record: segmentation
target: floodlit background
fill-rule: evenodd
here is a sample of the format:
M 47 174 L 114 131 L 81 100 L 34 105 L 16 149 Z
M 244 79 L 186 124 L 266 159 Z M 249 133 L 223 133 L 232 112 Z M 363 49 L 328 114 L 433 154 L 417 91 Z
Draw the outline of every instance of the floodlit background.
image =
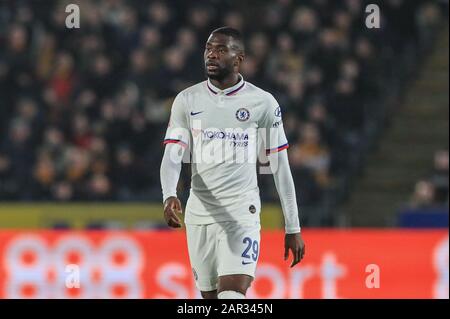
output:
M 156 1 L 129 0 L 79 1 L 0 1 L 0 298 L 197 298 L 187 254 L 184 232 L 168 230 L 163 222 L 159 170 L 163 149 L 162 142 L 174 96 L 184 88 L 204 80 L 203 48 L 210 31 L 225 24 L 241 30 L 246 38 L 247 56 L 242 72 L 248 81 L 274 94 L 283 109 L 285 129 L 291 146 L 289 154 L 297 191 L 307 250 L 306 258 L 299 267 L 291 271 L 283 261 L 283 218 L 272 176 L 260 175 L 263 238 L 257 278 L 248 296 L 259 298 L 448 298 L 448 128 L 448 1 L 404 0 L 365 1 L 357 0 L 188 1 L 184 0 Z M 81 28 L 66 29 L 66 6 L 71 3 L 80 5 Z M 376 3 L 381 10 L 380 29 L 366 27 L 366 5 Z M 179 194 L 185 203 L 190 185 L 189 168 L 185 166 L 179 185 Z M 78 264 L 81 276 L 75 271 L 65 267 Z M 79 279 L 80 288 L 65 285 Z

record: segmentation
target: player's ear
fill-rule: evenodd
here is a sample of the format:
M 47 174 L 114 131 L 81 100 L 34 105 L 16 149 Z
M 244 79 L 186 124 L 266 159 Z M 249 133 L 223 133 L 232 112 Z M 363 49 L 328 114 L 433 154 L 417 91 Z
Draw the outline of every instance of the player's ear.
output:
M 245 58 L 245 54 L 242 52 L 241 52 L 237 54 L 235 61 L 235 66 L 240 66 L 244 60 Z
M 242 51 L 239 55 L 240 63 L 242 63 L 245 59 L 245 53 L 243 52 Z

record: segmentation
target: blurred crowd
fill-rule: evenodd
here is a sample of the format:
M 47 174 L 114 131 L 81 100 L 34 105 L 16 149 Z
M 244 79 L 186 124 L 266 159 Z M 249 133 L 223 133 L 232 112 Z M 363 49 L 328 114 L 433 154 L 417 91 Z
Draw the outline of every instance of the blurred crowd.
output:
M 449 203 L 449 154 L 448 150 L 439 150 L 434 154 L 433 168 L 430 174 L 416 183 L 412 197 L 409 204 L 409 208 L 419 210 L 440 207 L 448 207 Z
M 290 156 L 294 177 L 298 186 L 302 205 L 311 206 L 322 203 L 327 190 L 359 163 L 369 129 L 378 121 L 376 108 L 381 108 L 389 94 L 389 86 L 398 76 L 395 72 L 406 54 L 417 51 L 425 38 L 434 31 L 443 9 L 436 1 L 385 0 L 381 4 L 382 29 L 368 29 L 365 25 L 365 0 L 329 1 L 325 0 L 221 1 L 143 1 L 139 0 L 71 1 L 81 4 L 81 29 L 65 28 L 65 7 L 69 1 L 0 1 L 0 200 L 51 200 L 61 201 L 84 200 L 161 200 L 159 169 L 163 148 L 162 142 L 173 98 L 180 90 L 205 79 L 202 60 L 204 44 L 211 30 L 226 25 L 242 30 L 246 40 L 247 56 L 242 72 L 246 80 L 274 94 L 284 110 L 285 128 L 291 145 Z M 270 177 L 262 176 L 262 191 L 265 201 L 277 198 Z M 182 191 L 189 187 L 189 173 L 185 171 L 179 186 Z

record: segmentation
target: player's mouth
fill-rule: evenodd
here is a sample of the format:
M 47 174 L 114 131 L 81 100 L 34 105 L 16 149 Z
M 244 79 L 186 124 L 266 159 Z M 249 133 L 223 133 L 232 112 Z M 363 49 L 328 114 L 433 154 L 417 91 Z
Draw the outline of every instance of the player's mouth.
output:
M 207 63 L 206 66 L 207 71 L 209 72 L 213 72 L 219 70 L 220 66 L 218 64 L 214 63 Z

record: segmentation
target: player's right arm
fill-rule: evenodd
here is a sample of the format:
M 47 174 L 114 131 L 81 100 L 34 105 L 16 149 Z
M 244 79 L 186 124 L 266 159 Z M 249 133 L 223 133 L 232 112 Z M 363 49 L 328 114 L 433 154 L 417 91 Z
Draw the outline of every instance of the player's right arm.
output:
M 187 113 L 183 94 L 181 92 L 175 99 L 172 108 L 169 123 L 164 142 L 165 149 L 161 165 L 160 174 L 161 184 L 163 196 L 164 210 L 164 218 L 169 227 L 177 228 L 181 227 L 181 221 L 178 215 L 182 213 L 181 201 L 177 197 L 177 187 L 181 171 L 183 157 L 186 151 L 189 147 L 189 134 Z

